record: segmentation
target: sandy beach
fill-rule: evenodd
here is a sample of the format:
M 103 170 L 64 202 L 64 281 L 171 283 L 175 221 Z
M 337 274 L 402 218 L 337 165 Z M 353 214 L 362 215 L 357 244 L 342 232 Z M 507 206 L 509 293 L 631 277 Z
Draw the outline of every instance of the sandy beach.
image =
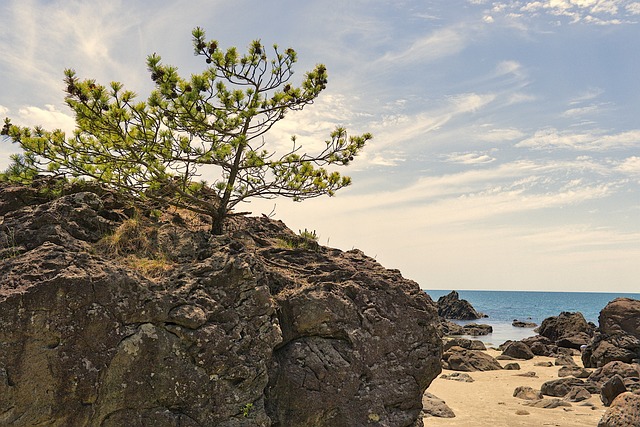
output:
M 504 370 L 468 373 L 475 381 L 469 383 L 436 378 L 426 391 L 445 401 L 455 414 L 455 418 L 424 417 L 425 426 L 435 426 L 512 427 L 516 426 L 531 427 L 549 426 L 568 427 L 596 427 L 605 410 L 599 395 L 592 395 L 590 399 L 578 403 L 571 402 L 571 406 L 547 409 L 525 406 L 528 401 L 513 397 L 514 390 L 519 386 L 529 386 L 538 390 L 544 382 L 558 378 L 559 366 L 543 367 L 534 365 L 539 362 L 554 362 L 554 358 L 537 356 L 530 360 L 516 362 L 521 366 L 520 370 Z M 526 377 L 517 375 L 531 371 L 535 372 L 537 377 Z M 495 358 L 502 353 L 492 349 L 485 351 Z M 577 364 L 583 366 L 579 357 L 574 357 Z M 455 371 L 443 370 L 442 374 L 450 374 Z M 499 361 L 503 366 L 511 361 Z M 593 405 L 587 407 L 585 403 Z

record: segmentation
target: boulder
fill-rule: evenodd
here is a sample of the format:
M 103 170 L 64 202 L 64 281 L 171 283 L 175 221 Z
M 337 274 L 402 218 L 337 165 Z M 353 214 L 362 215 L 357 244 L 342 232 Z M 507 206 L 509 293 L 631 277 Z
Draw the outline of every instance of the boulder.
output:
M 466 338 L 457 337 L 449 339 L 444 341 L 443 350 L 446 351 L 452 347 L 456 346 L 461 347 L 466 349 L 477 350 L 486 350 L 486 347 L 482 341 L 476 340 L 471 340 Z
M 443 359 L 447 364 L 449 370 L 469 372 L 478 371 L 500 370 L 502 367 L 498 361 L 494 358 L 482 351 L 474 350 L 467 350 L 460 347 L 453 347 L 443 354 Z
M 564 397 L 573 387 L 580 386 L 585 386 L 585 382 L 579 379 L 568 377 L 548 381 L 542 384 L 541 389 L 542 394 L 554 397 Z
M 591 342 L 587 345 L 582 354 L 583 364 L 587 367 L 600 367 L 612 361 L 620 361 L 628 363 L 640 361 L 640 301 L 628 298 L 617 298 L 605 306 L 600 314 L 598 331 Z
M 476 311 L 468 301 L 459 298 L 459 294 L 455 291 L 453 291 L 448 294 L 439 298 L 437 302 L 438 314 L 445 319 L 466 320 L 472 320 L 479 319 L 486 316 Z
M 520 386 L 515 389 L 513 393 L 513 397 L 526 400 L 538 400 L 544 398 L 540 390 L 533 389 L 532 387 L 526 386 Z
M 640 426 L 640 395 L 628 392 L 625 392 L 618 395 L 613 401 L 599 422 L 597 427 L 610 427 L 633 426 Z
M 636 364 L 630 364 L 618 361 L 613 361 L 602 367 L 598 368 L 592 372 L 588 379 L 592 383 L 602 386 L 607 381 L 611 378 L 617 375 L 624 379 L 629 378 L 636 378 L 640 377 L 640 365 Z
M 519 364 L 515 362 L 511 362 L 504 365 L 503 369 L 506 370 L 520 370 L 521 368 Z
M 568 337 L 575 337 L 584 333 L 589 337 L 593 336 L 594 330 L 593 325 L 588 323 L 580 312 L 563 312 L 559 315 L 546 318 L 536 330 L 538 334 L 547 338 L 558 345 L 558 341 Z
M 455 381 L 464 382 L 474 382 L 474 380 L 469 374 L 465 373 L 458 372 L 454 372 L 450 374 L 443 374 L 439 377 L 442 379 Z
M 548 409 L 552 409 L 560 407 L 571 407 L 572 405 L 568 402 L 561 399 L 555 398 L 551 399 L 543 398 L 544 399 L 527 402 L 523 403 L 527 406 L 538 408 Z
M 616 298 L 605 306 L 601 311 L 599 317 L 599 329 L 601 333 L 611 335 L 623 333 L 640 338 L 640 300 L 628 298 Z
M 528 337 L 521 340 L 524 343 L 528 345 L 534 355 L 540 356 L 551 357 L 555 352 L 556 345 L 549 339 L 540 335 L 537 335 L 532 337 Z
M 323 247 L 308 249 L 282 247 L 281 240 L 297 236 L 282 223 L 265 218 L 233 217 L 225 235 L 215 237 L 200 229 L 188 229 L 178 221 L 151 218 L 142 213 L 134 219 L 141 228 L 135 238 L 153 243 L 122 256 L 104 250 L 103 237 L 134 221 L 123 210 L 115 211 L 107 206 L 108 197 L 82 190 L 51 201 L 27 198 L 26 202 L 2 204 L 0 277 L 0 424 L 18 427 L 35 425 L 62 426 L 99 425 L 103 427 L 152 425 L 157 427 L 214 425 L 219 427 L 287 425 L 345 426 L 366 425 L 374 419 L 387 426 L 422 426 L 422 392 L 439 373 L 442 345 L 437 329 L 438 317 L 435 305 L 416 283 L 402 277 L 398 270 L 387 270 L 358 250 L 345 252 Z M 153 258 L 150 249 L 161 251 L 164 256 Z
M 554 365 L 559 366 L 576 367 L 577 365 L 574 360 L 573 357 L 566 355 L 560 355 L 555 359 L 554 364 Z
M 587 369 L 576 366 L 562 366 L 558 372 L 558 377 L 563 377 L 572 376 L 576 378 L 587 378 L 591 375 L 591 371 L 587 370 Z
M 423 404 L 423 416 L 429 417 L 446 418 L 454 418 L 455 414 L 451 408 L 447 406 L 445 401 L 441 399 L 430 393 L 425 392 L 422 400 Z
M 614 376 L 607 380 L 602 386 L 600 394 L 601 400 L 605 406 L 610 406 L 613 401 L 618 395 L 627 391 L 626 387 L 624 383 L 623 378 L 618 375 L 614 375 Z
M 534 355 L 529 347 L 524 343 L 520 341 L 516 341 L 509 344 L 504 350 L 502 354 L 516 359 L 528 360 L 533 358 Z
M 492 326 L 486 324 L 482 324 L 471 323 L 462 326 L 461 335 L 478 336 L 482 336 L 487 335 L 493 332 Z

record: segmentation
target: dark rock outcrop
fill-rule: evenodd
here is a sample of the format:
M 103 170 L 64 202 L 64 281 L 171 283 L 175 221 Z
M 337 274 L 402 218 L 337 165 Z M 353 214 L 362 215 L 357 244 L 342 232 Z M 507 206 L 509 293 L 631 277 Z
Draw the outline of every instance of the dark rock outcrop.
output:
M 581 387 L 585 387 L 585 382 L 579 379 L 568 377 L 548 381 L 542 384 L 541 389 L 542 394 L 554 397 L 564 397 L 572 388 L 577 386 Z
M 623 378 L 618 375 L 614 375 L 614 376 L 607 380 L 602 386 L 600 394 L 601 400 L 605 406 L 610 406 L 613 401 L 618 395 L 627 391 Z
M 582 355 L 583 364 L 587 367 L 601 367 L 612 361 L 621 361 L 627 363 L 640 361 L 640 301 L 628 298 L 617 298 L 609 303 L 601 312 L 599 318 L 599 328 L 593 339 L 586 347 Z
M 469 302 L 463 299 L 460 299 L 458 292 L 453 291 L 448 294 L 439 298 L 437 302 L 438 310 L 438 314 L 445 319 L 466 320 L 472 320 L 479 319 L 486 316 L 481 313 L 477 312 Z
M 438 319 L 434 303 L 417 285 L 356 250 L 346 252 L 317 246 L 315 250 L 282 247 L 278 242 L 297 236 L 279 222 L 263 218 L 236 218 L 225 236 L 210 236 L 207 231 L 186 228 L 178 221 L 135 218 L 146 223 L 144 234 L 164 256 L 159 258 L 129 258 L 104 252 L 97 242 L 133 218 L 123 210 L 112 210 L 117 204 L 112 193 L 78 192 L 50 201 L 40 198 L 38 191 L 0 188 L 0 207 L 3 215 L 0 228 L 0 390 L 0 425 L 25 426 L 37 425 L 138 426 L 354 426 L 375 422 L 386 426 L 421 427 L 422 392 L 439 373 L 442 343 L 436 329 Z M 160 277 L 147 274 L 142 262 L 156 262 L 154 269 L 167 269 Z
M 452 347 L 456 346 L 472 350 L 486 350 L 486 346 L 482 341 L 476 340 L 472 340 L 465 338 L 456 337 L 454 338 L 448 339 L 444 342 L 443 349 L 445 352 Z
M 463 325 L 452 324 L 448 326 L 448 331 L 445 335 L 456 336 L 462 335 L 473 336 L 484 336 L 489 334 L 493 332 L 493 329 L 491 325 L 483 324 L 470 323 Z
M 515 389 L 513 393 L 513 397 L 525 400 L 538 400 L 544 398 L 540 390 L 536 390 L 529 386 L 520 386 Z
M 537 324 L 533 322 L 521 321 L 517 319 L 514 319 L 512 323 L 513 328 L 514 327 L 525 328 L 534 328 L 538 326 Z

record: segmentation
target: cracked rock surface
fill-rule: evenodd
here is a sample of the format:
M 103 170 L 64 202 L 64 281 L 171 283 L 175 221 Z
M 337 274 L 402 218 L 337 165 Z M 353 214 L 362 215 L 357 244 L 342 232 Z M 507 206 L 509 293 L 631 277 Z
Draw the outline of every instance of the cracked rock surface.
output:
M 206 231 L 189 229 L 176 221 L 155 221 L 157 241 L 173 268 L 160 278 L 151 278 L 97 249 L 96 242 L 116 230 L 127 217 L 110 194 L 82 191 L 51 200 L 37 196 L 30 187 L 0 187 L 0 413 L 0 425 L 25 426 L 276 426 L 421 426 L 422 393 L 440 371 L 441 342 L 436 329 L 438 318 L 433 302 L 414 282 L 403 278 L 397 270 L 387 270 L 358 250 L 345 252 L 319 246 L 308 249 L 282 246 L 282 242 L 297 238 L 283 223 L 265 218 L 236 218 L 224 236 L 210 236 Z

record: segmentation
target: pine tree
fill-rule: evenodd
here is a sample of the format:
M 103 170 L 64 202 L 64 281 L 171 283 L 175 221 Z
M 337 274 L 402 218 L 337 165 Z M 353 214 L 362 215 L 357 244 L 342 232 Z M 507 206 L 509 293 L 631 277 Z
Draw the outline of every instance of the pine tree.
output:
M 327 69 L 320 64 L 305 74 L 299 87 L 291 83 L 297 54 L 291 47 L 282 51 L 274 44 L 270 59 L 259 39 L 251 43 L 246 54 L 240 55 L 234 46 L 223 51 L 215 40 L 207 40 L 201 27 L 192 31 L 195 53 L 207 64 L 205 70 L 186 79 L 179 76 L 176 67 L 163 64 L 157 54 L 148 56 L 147 63 L 155 88 L 146 102 L 136 100 L 136 95 L 116 81 L 105 87 L 90 79 L 81 81 L 71 69 L 65 70 L 66 102 L 75 115 L 76 129 L 70 138 L 60 130 L 48 131 L 39 127 L 31 128 L 14 126 L 7 118 L 2 133 L 21 146 L 25 154 L 13 156 L 13 163 L 4 175 L 13 179 L 30 180 L 36 174 L 61 174 L 95 180 L 139 197 L 157 200 L 211 216 L 213 233 L 222 234 L 224 222 L 239 202 L 255 197 L 269 198 L 280 196 L 301 200 L 326 195 L 333 196 L 337 190 L 350 184 L 350 178 L 325 168 L 330 165 L 348 165 L 372 136 L 368 133 L 351 137 L 344 128 L 338 127 L 331 133 L 322 151 L 315 154 L 302 153 L 293 136 L 291 150 L 283 154 L 268 150 L 264 135 L 290 111 L 300 110 L 313 102 L 327 85 Z M 220 176 L 211 184 L 199 180 L 203 167 L 216 167 Z

